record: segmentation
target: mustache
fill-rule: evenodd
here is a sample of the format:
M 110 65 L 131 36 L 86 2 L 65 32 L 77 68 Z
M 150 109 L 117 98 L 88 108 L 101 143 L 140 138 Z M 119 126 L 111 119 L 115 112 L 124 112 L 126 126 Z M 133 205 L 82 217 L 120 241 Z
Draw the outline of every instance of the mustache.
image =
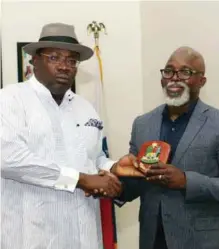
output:
M 69 79 L 70 77 L 70 75 L 69 74 L 59 73 L 60 74 L 56 74 L 56 77 L 64 78 L 65 79 Z
M 170 82 L 164 87 L 167 89 L 173 87 L 177 87 L 175 88 L 180 87 L 187 88 L 187 85 L 183 82 Z

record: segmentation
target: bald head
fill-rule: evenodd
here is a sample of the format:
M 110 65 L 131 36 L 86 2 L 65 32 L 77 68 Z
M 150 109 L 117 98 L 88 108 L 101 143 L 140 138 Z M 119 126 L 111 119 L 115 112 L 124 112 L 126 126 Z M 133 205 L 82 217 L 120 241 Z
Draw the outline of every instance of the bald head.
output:
M 190 64 L 192 68 L 198 71 L 205 73 L 205 64 L 203 56 L 197 51 L 190 47 L 188 47 L 184 46 L 177 49 L 172 53 L 167 63 L 167 64 L 172 61 L 175 60 L 182 62 L 183 61 L 187 63 L 189 67 Z

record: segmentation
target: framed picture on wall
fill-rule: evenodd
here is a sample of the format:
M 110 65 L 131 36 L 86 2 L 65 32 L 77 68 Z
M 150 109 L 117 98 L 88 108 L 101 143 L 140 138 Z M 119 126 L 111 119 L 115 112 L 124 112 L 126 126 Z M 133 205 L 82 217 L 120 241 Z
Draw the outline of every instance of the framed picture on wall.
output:
M 31 56 L 24 52 L 23 47 L 28 44 L 30 43 L 28 42 L 17 42 L 17 54 L 18 72 L 18 82 L 22 82 L 23 81 L 28 80 L 33 73 L 33 67 L 31 63 Z

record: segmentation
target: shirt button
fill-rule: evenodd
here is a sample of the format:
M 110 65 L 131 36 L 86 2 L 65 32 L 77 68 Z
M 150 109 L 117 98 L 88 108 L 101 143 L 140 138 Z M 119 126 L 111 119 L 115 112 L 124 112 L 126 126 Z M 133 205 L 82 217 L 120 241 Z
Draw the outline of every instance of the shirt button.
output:
M 175 131 L 175 128 L 172 128 L 172 131 Z

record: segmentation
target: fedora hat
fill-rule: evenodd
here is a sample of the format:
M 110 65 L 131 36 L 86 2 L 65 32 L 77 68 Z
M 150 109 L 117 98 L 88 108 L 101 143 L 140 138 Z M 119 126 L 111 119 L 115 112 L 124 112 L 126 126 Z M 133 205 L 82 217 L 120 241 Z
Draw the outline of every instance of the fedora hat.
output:
M 93 50 L 90 48 L 79 43 L 76 35 L 74 26 L 62 23 L 51 23 L 44 26 L 43 27 L 38 42 L 29 43 L 23 48 L 26 53 L 32 56 L 34 56 L 35 55 L 37 50 L 41 48 L 56 48 L 68 50 L 72 51 L 77 52 L 80 54 L 80 59 L 78 60 L 83 61 L 89 59 L 93 54 Z

